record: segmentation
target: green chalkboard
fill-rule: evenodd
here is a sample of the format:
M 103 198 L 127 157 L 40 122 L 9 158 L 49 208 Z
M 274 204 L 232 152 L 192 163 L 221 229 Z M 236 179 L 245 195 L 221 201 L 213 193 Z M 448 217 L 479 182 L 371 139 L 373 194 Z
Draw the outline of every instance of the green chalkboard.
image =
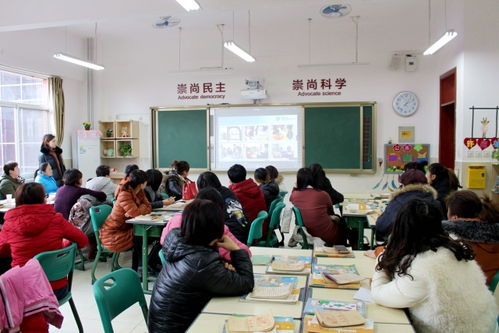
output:
M 372 105 L 363 105 L 345 106 L 332 105 L 328 106 L 305 106 L 305 165 L 309 165 L 313 163 L 319 163 L 326 169 L 331 169 L 347 171 L 369 170 L 373 168 L 373 132 L 372 128 L 373 124 L 373 118 Z
M 207 118 L 207 109 L 157 110 L 152 109 L 154 122 L 153 141 L 153 154 L 154 166 L 157 168 L 169 168 L 172 160 L 184 160 L 189 162 L 191 168 L 198 169 L 208 169 Z

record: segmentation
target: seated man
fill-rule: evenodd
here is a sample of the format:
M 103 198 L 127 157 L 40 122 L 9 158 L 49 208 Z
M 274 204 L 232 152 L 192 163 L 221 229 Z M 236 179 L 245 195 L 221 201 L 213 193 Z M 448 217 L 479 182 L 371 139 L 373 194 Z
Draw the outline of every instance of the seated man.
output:
M 112 179 L 110 177 L 110 167 L 106 165 L 99 165 L 96 170 L 96 177 L 86 182 L 86 188 L 95 191 L 100 191 L 106 193 L 106 202 L 112 203 L 114 198 L 114 194 L 118 184 L 113 183 Z
M 246 215 L 251 222 L 255 219 L 260 211 L 266 211 L 267 209 L 263 192 L 251 178 L 246 179 L 246 170 L 243 165 L 235 164 L 228 171 L 228 175 L 230 182 L 229 188 L 232 190 L 241 204 Z M 268 227 L 268 221 L 265 221 L 263 228 L 263 233 L 265 237 Z
M 20 177 L 20 170 L 17 162 L 7 162 L 3 167 L 4 173 L 0 180 L 0 199 L 5 199 L 7 195 L 14 196 L 17 188 L 23 183 L 24 183 L 24 179 Z

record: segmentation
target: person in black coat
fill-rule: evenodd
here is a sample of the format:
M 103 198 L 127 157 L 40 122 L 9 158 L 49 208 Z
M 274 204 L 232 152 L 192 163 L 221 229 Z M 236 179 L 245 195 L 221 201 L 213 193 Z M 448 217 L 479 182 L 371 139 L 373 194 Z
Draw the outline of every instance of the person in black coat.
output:
M 267 170 L 264 168 L 257 168 L 254 173 L 254 180 L 258 183 L 260 188 L 264 194 L 265 202 L 266 202 L 267 210 L 269 210 L 271 203 L 278 197 L 280 192 L 279 185 L 272 180 L 271 180 Z
M 437 193 L 434 188 L 427 184 L 427 180 L 424 173 L 422 171 L 415 169 L 409 169 L 400 176 L 399 182 L 404 186 L 392 194 L 392 198 L 382 214 L 380 215 L 376 221 L 376 239 L 379 241 L 386 241 L 399 212 L 410 200 L 417 198 L 429 201 L 431 202 L 440 208 L 440 205 L 437 200 Z
M 320 164 L 314 163 L 309 166 L 309 168 L 312 172 L 314 180 L 313 188 L 324 191 L 328 193 L 332 201 L 333 205 L 340 203 L 344 201 L 344 196 L 339 192 L 334 189 L 330 181 L 326 176 L 325 172 Z
M 172 229 L 167 235 L 162 250 L 166 258 L 166 262 L 155 283 L 151 298 L 148 324 L 150 333 L 169 332 L 167 333 L 185 332 L 213 296 L 239 296 L 250 292 L 254 286 L 252 264 L 247 253 L 239 248 L 231 239 L 223 235 L 223 212 L 216 204 L 208 200 L 196 199 L 183 212 L 181 228 Z M 217 246 L 231 251 L 231 264 L 225 263 L 218 253 Z
M 201 190 L 207 187 L 213 187 L 221 194 L 224 202 L 224 209 L 225 223 L 233 235 L 245 245 L 247 242 L 249 232 L 250 224 L 244 212 L 241 204 L 238 200 L 233 191 L 226 187 L 222 186 L 218 177 L 213 172 L 204 172 L 197 178 L 197 186 L 199 190 Z
M 144 190 L 145 194 L 151 205 L 153 209 L 160 208 L 171 204 L 175 202 L 175 199 L 172 197 L 165 199 L 162 198 L 158 190 L 161 184 L 163 176 L 159 170 L 154 169 L 150 169 L 146 171 L 147 179 L 147 185 Z
M 53 171 L 53 177 L 59 187 L 63 186 L 63 175 L 66 170 L 62 156 L 62 150 L 59 146 L 58 148 L 56 138 L 53 134 L 46 134 L 43 138 L 40 150 L 39 165 L 43 163 L 49 163 Z
M 453 171 L 447 168 L 442 164 L 438 163 L 434 163 L 429 166 L 428 171 L 428 181 L 431 186 L 436 190 L 438 194 L 437 198 L 441 205 L 443 212 L 447 213 L 447 209 L 445 201 L 447 196 L 460 188 L 459 180 Z

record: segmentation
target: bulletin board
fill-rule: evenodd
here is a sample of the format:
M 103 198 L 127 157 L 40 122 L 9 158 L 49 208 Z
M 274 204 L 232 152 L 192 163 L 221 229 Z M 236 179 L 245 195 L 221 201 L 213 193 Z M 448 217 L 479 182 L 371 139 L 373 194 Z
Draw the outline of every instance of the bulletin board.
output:
M 404 165 L 411 162 L 419 162 L 428 161 L 430 154 L 430 144 L 384 144 L 385 151 L 384 158 L 385 163 L 384 174 L 392 174 L 399 173 L 403 172 Z

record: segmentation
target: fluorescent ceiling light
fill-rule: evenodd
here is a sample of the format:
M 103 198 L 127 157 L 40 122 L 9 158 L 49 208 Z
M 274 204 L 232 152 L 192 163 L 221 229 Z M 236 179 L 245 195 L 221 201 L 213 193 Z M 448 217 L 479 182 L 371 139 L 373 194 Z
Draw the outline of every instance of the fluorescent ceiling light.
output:
M 187 11 L 199 10 L 200 8 L 199 4 L 194 0 L 175 0 Z
M 240 57 L 244 60 L 248 62 L 255 62 L 255 58 L 245 51 L 235 44 L 235 42 L 231 41 L 227 41 L 225 42 L 224 43 L 224 47 L 235 54 Z
M 438 51 L 438 50 L 449 42 L 457 36 L 457 32 L 453 30 L 448 30 L 443 36 L 427 49 L 424 51 L 423 55 L 431 55 Z
M 104 68 L 105 67 L 96 64 L 79 59 L 62 53 L 57 53 L 53 55 L 54 58 L 68 62 L 85 67 L 95 70 L 103 70 Z

